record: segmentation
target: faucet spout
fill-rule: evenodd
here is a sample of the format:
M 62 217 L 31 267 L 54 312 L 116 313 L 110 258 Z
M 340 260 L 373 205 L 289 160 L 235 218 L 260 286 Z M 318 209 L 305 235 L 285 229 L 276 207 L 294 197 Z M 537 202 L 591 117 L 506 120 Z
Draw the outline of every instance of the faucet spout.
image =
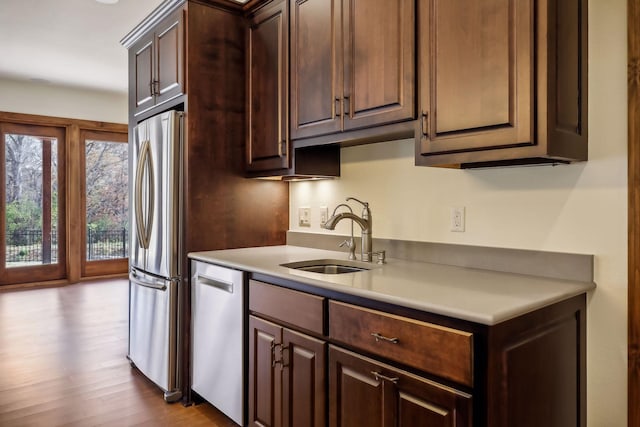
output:
M 322 227 L 329 230 L 334 230 L 338 222 L 344 219 L 350 219 L 359 225 L 362 229 L 361 236 L 361 260 L 367 262 L 372 262 L 372 226 L 371 217 L 366 218 L 362 218 L 350 212 L 343 212 L 341 213 L 332 215 L 325 223 Z
M 351 219 L 359 225 L 363 231 L 370 228 L 369 223 L 356 215 L 350 212 L 341 212 L 343 213 L 336 214 L 331 217 L 327 220 L 323 226 L 323 228 L 330 230 L 334 230 L 338 222 L 344 219 Z

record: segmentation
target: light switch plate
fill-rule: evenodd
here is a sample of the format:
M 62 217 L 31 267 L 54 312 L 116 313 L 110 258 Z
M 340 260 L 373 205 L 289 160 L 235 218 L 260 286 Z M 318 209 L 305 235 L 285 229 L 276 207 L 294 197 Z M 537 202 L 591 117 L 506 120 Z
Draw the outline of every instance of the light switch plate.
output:
M 300 227 L 310 227 L 311 225 L 310 214 L 310 208 L 308 207 L 299 207 L 298 212 L 298 223 Z

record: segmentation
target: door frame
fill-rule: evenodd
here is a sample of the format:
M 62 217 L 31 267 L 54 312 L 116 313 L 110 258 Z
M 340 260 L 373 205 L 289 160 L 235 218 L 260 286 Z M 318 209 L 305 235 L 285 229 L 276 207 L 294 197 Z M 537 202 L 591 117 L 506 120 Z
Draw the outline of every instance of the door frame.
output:
M 628 426 L 640 426 L 640 407 L 637 403 L 640 399 L 640 0 L 627 0 L 628 62 L 628 178 L 628 391 L 627 402 Z

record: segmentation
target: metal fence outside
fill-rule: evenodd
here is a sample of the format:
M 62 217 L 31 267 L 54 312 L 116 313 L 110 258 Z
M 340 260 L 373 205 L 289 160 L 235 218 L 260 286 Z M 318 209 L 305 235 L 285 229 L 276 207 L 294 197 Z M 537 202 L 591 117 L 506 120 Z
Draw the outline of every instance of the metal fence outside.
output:
M 34 230 L 25 230 L 15 231 L 7 234 L 6 239 L 6 260 L 7 264 L 30 264 L 37 263 L 42 264 L 57 263 L 57 258 L 58 235 L 57 230 L 51 230 L 50 243 L 50 247 L 48 243 L 43 244 L 43 234 L 42 230 L 36 229 Z
M 99 260 L 124 258 L 128 257 L 128 234 L 126 228 L 120 229 L 98 230 L 87 229 L 87 260 Z
M 6 235 L 6 262 L 13 265 L 54 264 L 58 262 L 58 235 L 57 230 L 52 230 L 50 242 L 43 242 L 43 230 L 34 229 L 11 232 Z M 100 230 L 87 229 L 86 260 L 94 260 L 128 258 L 128 231 L 124 228 Z

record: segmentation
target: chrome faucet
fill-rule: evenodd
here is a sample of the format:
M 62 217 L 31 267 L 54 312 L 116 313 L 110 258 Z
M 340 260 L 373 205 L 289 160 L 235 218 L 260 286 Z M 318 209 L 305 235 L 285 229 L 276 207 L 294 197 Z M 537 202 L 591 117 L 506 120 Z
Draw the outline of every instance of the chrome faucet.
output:
M 345 246 L 349 249 L 349 255 L 348 260 L 356 260 L 355 251 L 355 243 L 354 238 L 353 225 L 354 221 L 352 219 L 351 224 L 351 229 L 350 238 L 345 240 L 339 244 L 339 248 Z M 341 203 L 336 206 L 332 214 L 332 217 L 336 215 L 337 210 L 341 207 L 348 208 L 349 212 L 353 214 L 353 210 L 349 205 L 345 203 Z
M 338 214 L 334 213 L 325 223 L 322 227 L 329 230 L 334 230 L 338 222 L 344 219 L 350 219 L 361 227 L 361 260 L 367 262 L 372 262 L 372 221 L 371 212 L 369 208 L 369 204 L 352 197 L 348 197 L 346 201 L 353 200 L 363 205 L 363 210 L 360 217 L 350 212 L 343 212 Z M 340 206 L 339 204 L 336 209 Z

